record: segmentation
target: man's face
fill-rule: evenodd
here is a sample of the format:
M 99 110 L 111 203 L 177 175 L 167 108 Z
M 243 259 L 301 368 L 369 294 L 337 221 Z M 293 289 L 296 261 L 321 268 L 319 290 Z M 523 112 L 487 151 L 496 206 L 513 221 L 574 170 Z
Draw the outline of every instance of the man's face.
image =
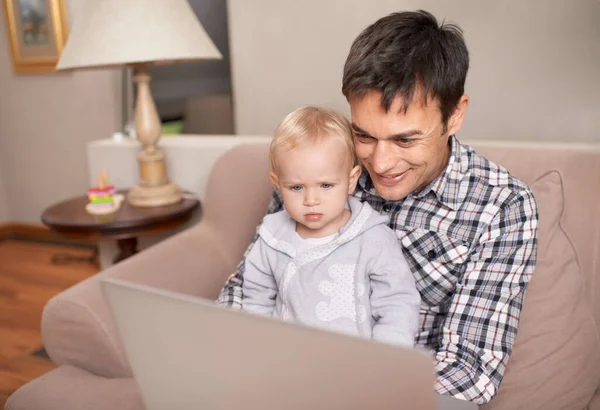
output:
M 355 150 L 358 158 L 369 174 L 379 195 L 386 200 L 400 200 L 412 193 L 421 190 L 437 177 L 444 169 L 447 164 L 450 147 L 447 139 L 460 128 L 468 100 L 466 94 L 461 100 L 455 113 L 448 122 L 448 129 L 445 133 L 437 101 L 428 101 L 427 105 L 423 105 L 421 95 L 416 92 L 405 114 L 403 110 L 403 100 L 400 96 L 395 99 L 387 113 L 381 105 L 381 93 L 372 91 L 362 97 L 350 100 L 351 116 L 354 135 Z

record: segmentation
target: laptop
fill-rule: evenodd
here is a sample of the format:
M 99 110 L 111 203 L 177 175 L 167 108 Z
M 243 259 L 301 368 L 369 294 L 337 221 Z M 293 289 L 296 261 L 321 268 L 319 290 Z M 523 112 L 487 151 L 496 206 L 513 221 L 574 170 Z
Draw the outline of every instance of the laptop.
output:
M 437 395 L 433 392 L 434 374 L 433 363 L 429 354 L 417 349 L 407 349 L 230 310 L 204 299 L 154 288 L 117 279 L 102 279 L 102 287 L 115 321 L 143 401 L 148 410 L 363 410 L 418 409 L 469 410 L 478 408 L 473 404 Z

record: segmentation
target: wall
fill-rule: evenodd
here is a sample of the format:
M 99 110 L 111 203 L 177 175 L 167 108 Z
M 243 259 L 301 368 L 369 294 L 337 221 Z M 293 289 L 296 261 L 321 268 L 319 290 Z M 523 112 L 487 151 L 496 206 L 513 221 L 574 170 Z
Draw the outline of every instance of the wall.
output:
M 0 171 L 4 184 L 4 195 L 9 219 L 14 222 L 40 223 L 40 213 L 49 205 L 72 196 L 84 194 L 88 186 L 86 155 L 86 142 L 105 137 L 120 129 L 121 118 L 120 109 L 121 98 L 120 83 L 120 72 L 116 70 L 105 70 L 81 72 L 19 75 L 13 73 L 5 23 L 3 14 L 0 19 Z M 94 0 L 68 0 L 69 21 L 72 21 L 83 1 Z M 4 9 L 0 6 L 0 12 L 4 14 Z
M 458 23 L 463 29 L 471 54 L 471 67 L 467 81 L 467 90 L 472 102 L 460 137 L 471 139 L 500 139 L 597 141 L 600 127 L 600 81 L 596 78 L 600 72 L 600 2 L 596 0 L 505 0 L 501 1 L 457 0 L 452 1 L 428 0 L 380 0 L 373 2 L 361 0 L 306 0 L 302 1 L 256 0 L 229 0 L 229 18 L 232 70 L 237 132 L 243 134 L 272 133 L 278 122 L 290 111 L 303 104 L 319 104 L 331 106 L 349 115 L 347 104 L 341 93 L 342 68 L 352 41 L 367 25 L 390 12 L 422 8 L 432 12 L 437 18 Z

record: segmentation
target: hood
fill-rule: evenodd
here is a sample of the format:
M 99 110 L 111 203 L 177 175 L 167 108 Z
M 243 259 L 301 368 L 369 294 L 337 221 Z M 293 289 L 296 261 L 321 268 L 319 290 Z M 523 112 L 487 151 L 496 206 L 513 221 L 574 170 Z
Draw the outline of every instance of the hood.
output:
M 340 229 L 340 235 L 330 243 L 322 246 L 333 246 L 336 248 L 378 225 L 387 224 L 388 217 L 377 213 L 367 202 L 363 202 L 353 197 L 348 197 L 347 207 L 352 213 L 350 218 L 346 224 Z M 258 233 L 269 246 L 277 250 L 285 253 L 292 257 L 296 257 L 296 251 L 294 246 L 287 240 L 293 236 L 296 228 L 296 223 L 285 210 L 265 216 Z

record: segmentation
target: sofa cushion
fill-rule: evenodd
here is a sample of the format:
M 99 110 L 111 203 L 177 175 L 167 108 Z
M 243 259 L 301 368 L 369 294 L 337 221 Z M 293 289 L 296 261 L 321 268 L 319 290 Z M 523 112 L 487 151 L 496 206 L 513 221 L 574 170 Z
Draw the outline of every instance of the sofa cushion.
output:
M 108 409 L 129 410 L 145 410 L 144 405 L 136 384 L 133 378 L 106 378 L 98 376 L 79 368 L 66 365 L 59 367 L 35 379 L 24 385 L 11 395 L 5 405 L 5 410 L 104 410 Z
M 530 184 L 539 207 L 539 236 L 537 265 L 526 293 L 517 336 L 511 357 L 497 396 L 482 408 L 488 410 L 584 409 L 590 401 L 598 385 L 600 377 L 600 369 L 594 367 L 600 356 L 598 337 L 589 302 L 584 291 L 584 279 L 574 246 L 561 223 L 566 206 L 561 175 L 556 171 L 549 171 Z

